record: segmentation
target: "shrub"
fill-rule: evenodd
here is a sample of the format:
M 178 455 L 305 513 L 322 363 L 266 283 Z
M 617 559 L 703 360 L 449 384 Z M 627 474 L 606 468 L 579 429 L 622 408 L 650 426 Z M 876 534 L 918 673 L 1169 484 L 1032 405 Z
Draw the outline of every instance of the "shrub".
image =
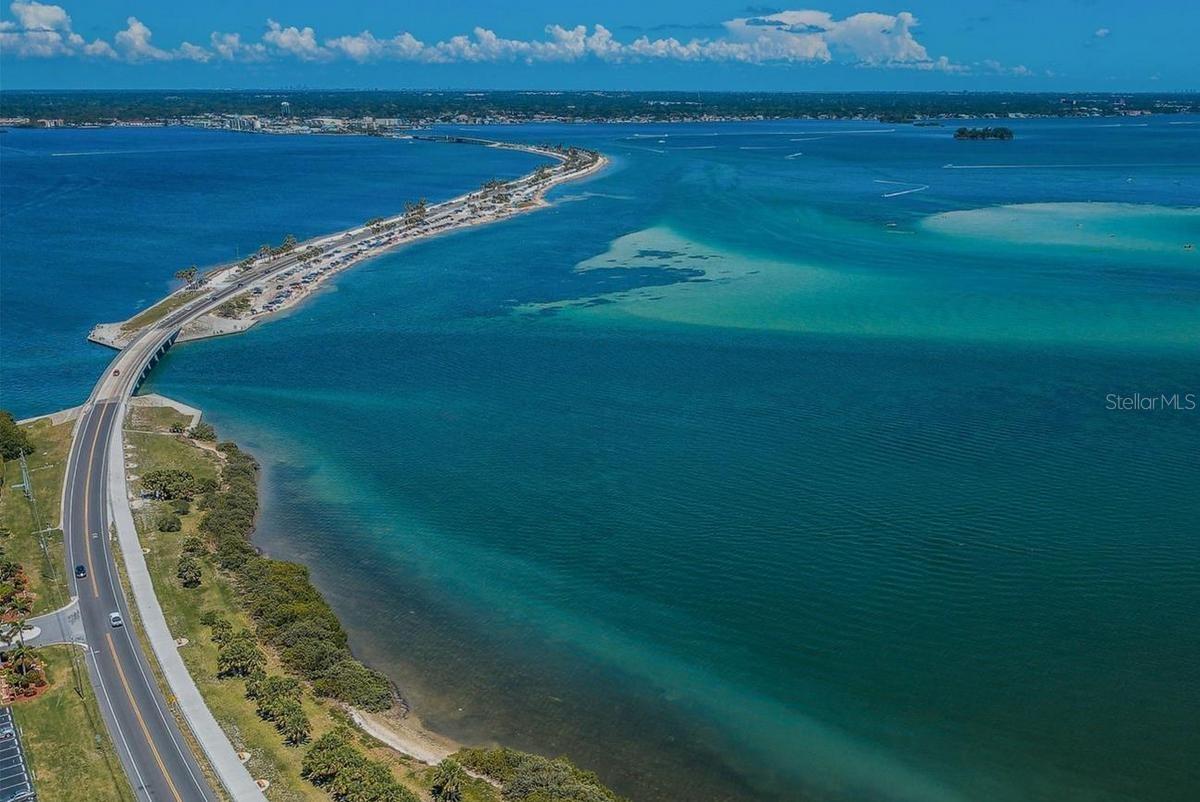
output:
M 326 788 L 335 799 L 359 802 L 418 802 L 416 797 L 397 782 L 386 765 L 369 759 L 352 745 L 345 730 L 335 730 L 318 739 L 304 756 L 301 774 L 315 785 Z
M 224 677 L 239 676 L 247 676 L 256 670 L 261 670 L 265 663 L 265 657 L 256 644 L 250 632 L 242 631 L 227 639 L 224 643 L 219 644 L 218 659 L 218 676 Z
M 289 745 L 299 745 L 307 741 L 311 733 L 311 723 L 298 702 L 275 721 L 277 728 Z
M 549 799 L 555 802 L 622 802 L 621 798 L 603 785 L 593 773 L 580 770 L 564 758 L 551 759 L 506 748 L 468 748 L 455 753 L 454 757 L 464 766 L 502 784 L 503 798 L 515 802 L 542 802 Z
M 164 532 L 177 532 L 181 530 L 181 520 L 176 514 L 169 512 L 164 512 L 157 517 L 156 524 L 158 530 Z
M 202 576 L 201 563 L 193 556 L 185 554 L 179 560 L 177 568 L 177 576 L 184 587 L 191 588 L 199 586 Z
M 200 538 L 193 536 L 186 537 L 182 544 L 182 550 L 183 554 L 199 558 L 203 556 L 207 550 L 204 543 Z
M 191 505 L 189 501 L 185 499 L 176 499 L 170 505 L 176 514 L 181 515 L 186 515 L 190 513 Z
M 157 498 L 166 500 L 183 499 L 190 500 L 198 492 L 198 486 L 192 474 L 186 470 L 178 469 L 158 469 L 149 472 L 142 476 L 141 480 L 143 489 Z
M 341 661 L 332 666 L 320 677 L 313 682 L 313 689 L 318 695 L 331 697 L 362 709 L 376 712 L 385 710 L 392 706 L 394 699 L 391 683 L 380 673 L 368 668 L 352 657 Z
M 441 761 L 435 769 L 431 786 L 431 795 L 436 802 L 459 802 L 462 798 L 462 786 L 465 780 L 466 776 L 460 764 L 448 758 Z
M 211 424 L 204 422 L 199 422 L 188 431 L 188 435 L 193 439 L 205 441 L 216 441 L 216 436 L 215 429 Z
M 227 620 L 221 617 L 219 617 L 210 624 L 211 638 L 218 646 L 223 645 L 233 638 L 234 634 L 232 624 Z

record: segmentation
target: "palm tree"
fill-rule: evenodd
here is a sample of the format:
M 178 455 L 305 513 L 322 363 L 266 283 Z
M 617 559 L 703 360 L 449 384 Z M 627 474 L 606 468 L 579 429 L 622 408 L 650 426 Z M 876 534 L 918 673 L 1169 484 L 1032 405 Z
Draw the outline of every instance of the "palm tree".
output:
M 186 282 L 188 288 L 192 288 L 199 272 L 197 266 L 193 265 L 190 267 L 176 271 L 174 275 L 175 278 Z
M 465 778 L 465 773 L 461 766 L 454 760 L 448 758 L 441 761 L 436 767 L 431 788 L 431 793 L 435 802 L 459 802 L 462 798 L 462 785 Z
M 288 744 L 293 745 L 300 745 L 307 740 L 311 731 L 311 725 L 308 718 L 298 705 L 289 709 L 276 721 L 276 726 Z

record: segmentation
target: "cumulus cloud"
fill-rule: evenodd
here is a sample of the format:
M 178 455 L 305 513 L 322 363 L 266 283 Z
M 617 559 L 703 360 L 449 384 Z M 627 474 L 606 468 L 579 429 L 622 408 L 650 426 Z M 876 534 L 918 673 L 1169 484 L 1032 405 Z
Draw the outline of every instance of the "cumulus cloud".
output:
M 721 37 L 688 39 L 639 37 L 623 43 L 604 25 L 566 27 L 556 24 L 546 26 L 543 39 L 509 39 L 484 26 L 428 45 L 406 31 L 387 39 L 368 31 L 326 39 L 321 45 L 312 28 L 285 28 L 271 19 L 261 41 L 276 54 L 310 60 L 343 57 L 360 63 L 385 59 L 431 63 L 524 62 L 528 63 L 569 62 L 592 59 L 610 63 L 659 60 L 757 63 L 782 62 L 828 62 L 838 60 L 869 66 L 909 66 L 930 69 L 956 69 L 946 58 L 933 59 L 912 33 L 918 22 L 911 13 L 888 14 L 865 12 L 839 19 L 824 11 L 773 11 L 764 8 L 757 16 L 736 18 L 721 24 Z
M 1101 27 L 1094 32 L 1094 37 L 1100 39 L 1107 38 L 1111 33 L 1110 29 L 1105 27 Z
M 286 57 L 308 62 L 345 59 L 360 63 L 388 60 L 434 64 L 515 62 L 546 63 L 592 60 L 609 63 L 659 61 L 748 63 L 843 63 L 866 67 L 892 67 L 953 72 L 967 70 L 944 56 L 932 57 L 914 35 L 919 23 L 913 13 L 862 12 L 839 18 L 826 11 L 747 8 L 747 16 L 730 19 L 715 27 L 721 35 L 686 39 L 646 36 L 621 42 L 605 25 L 546 25 L 542 38 L 510 40 L 485 27 L 428 44 L 407 31 L 381 37 L 369 30 L 321 39 L 313 27 L 287 26 L 270 18 L 258 41 L 244 40 L 239 33 L 212 32 L 207 48 L 185 42 L 171 51 L 152 44 L 150 29 L 135 17 L 129 17 L 125 29 L 114 34 L 112 46 L 100 39 L 88 45 L 70 30 L 70 18 L 61 7 L 17 0 L 11 6 L 16 22 L 0 23 L 0 39 L 5 51 L 23 56 L 90 55 L 140 62 L 176 60 L 257 62 Z
M 259 42 L 243 43 L 239 33 L 223 33 L 213 32 L 210 37 L 210 46 L 212 50 L 219 58 L 232 61 L 257 62 L 267 60 L 268 56 L 265 46 Z
M 152 31 L 133 15 L 126 19 L 126 28 L 114 33 L 113 44 L 98 38 L 89 43 L 71 29 L 71 17 L 61 6 L 17 0 L 9 6 L 15 20 L 0 21 L 0 52 L 20 57 L 47 58 L 61 56 L 77 56 L 123 60 L 131 62 L 164 61 L 178 59 L 205 62 L 213 55 L 203 48 L 187 42 L 172 50 L 164 50 L 151 43 Z
M 127 28 L 114 34 L 114 50 L 121 59 L 131 62 L 183 60 L 206 62 L 211 58 L 211 53 L 203 48 L 184 41 L 178 48 L 169 51 L 159 48 L 151 43 L 152 31 L 136 17 L 130 16 L 127 20 Z
M 71 30 L 71 20 L 65 9 L 59 6 L 18 0 L 9 6 L 15 20 L 0 22 L 0 51 L 23 57 L 42 58 L 74 54 L 85 47 L 85 39 Z
M 1035 75 L 1034 71 L 1024 65 L 1007 66 L 998 61 L 990 59 L 985 59 L 977 65 L 982 68 L 983 72 L 998 75 L 1009 75 L 1017 77 L 1031 77 Z
M 273 20 L 268 20 L 268 30 L 263 36 L 263 42 L 281 53 L 291 55 L 306 61 L 322 60 L 329 57 L 329 52 L 317 43 L 315 32 L 312 27 L 298 28 L 294 26 L 284 27 L 279 23 Z

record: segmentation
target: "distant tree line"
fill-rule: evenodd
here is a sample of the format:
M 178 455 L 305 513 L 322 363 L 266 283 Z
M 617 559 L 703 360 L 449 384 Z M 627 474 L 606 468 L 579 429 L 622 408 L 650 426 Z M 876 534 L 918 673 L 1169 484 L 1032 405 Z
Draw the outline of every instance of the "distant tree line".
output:
M 954 138 L 961 140 L 983 140 L 987 139 L 1010 140 L 1015 136 L 1010 128 L 1002 127 L 990 127 L 976 128 L 960 127 L 955 131 Z
M 1141 93 L 967 92 L 775 92 L 596 91 L 555 92 L 491 91 L 482 93 L 461 91 L 251 91 L 195 90 L 83 91 L 7 90 L 0 93 L 0 117 L 58 118 L 71 123 L 92 123 L 116 120 L 170 120 L 207 113 L 279 115 L 281 102 L 289 101 L 295 117 L 316 116 L 397 118 L 415 122 L 453 122 L 462 114 L 469 118 L 502 116 L 517 120 L 545 119 L 596 120 L 633 117 L 649 120 L 695 119 L 705 116 L 773 119 L 810 117 L 911 119 L 941 115 L 979 117 L 989 114 L 1068 115 L 1081 108 L 1109 114 L 1128 109 L 1180 112 L 1200 111 L 1200 101 L 1194 94 L 1165 92 Z

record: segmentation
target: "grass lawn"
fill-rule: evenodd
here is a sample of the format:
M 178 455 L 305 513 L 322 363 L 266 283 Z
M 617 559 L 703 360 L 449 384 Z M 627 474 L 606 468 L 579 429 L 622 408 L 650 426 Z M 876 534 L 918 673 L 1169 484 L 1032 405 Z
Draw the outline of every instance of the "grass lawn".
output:
M 26 753 L 34 778 L 34 786 L 39 799 L 60 802 L 127 802 L 134 799 L 117 756 L 108 738 L 81 659 L 80 665 L 84 694 L 82 698 L 76 691 L 68 652 L 69 646 L 53 646 L 40 650 L 52 688 L 35 698 L 14 703 L 13 712 L 22 734 Z
M 156 593 L 172 634 L 190 641 L 180 652 L 205 701 L 237 750 L 251 754 L 247 766 L 252 776 L 271 781 L 266 794 L 272 802 L 329 802 L 329 795 L 300 777 L 301 762 L 308 746 L 287 747 L 272 723 L 259 718 L 253 701 L 246 699 L 244 680 L 217 678 L 217 650 L 200 618 L 205 610 L 219 611 L 238 629 L 254 629 L 253 622 L 243 613 L 229 578 L 217 571 L 212 561 L 204 560 L 201 586 L 185 589 L 175 575 L 184 539 L 195 534 L 202 512 L 195 509 L 183 516 L 180 532 L 159 532 L 155 526 L 156 513 L 168 505 L 151 502 L 135 516 Z M 161 468 L 183 468 L 198 476 L 217 475 L 221 457 L 168 434 L 129 433 L 127 441 L 136 447 L 129 458 L 138 465 L 134 473 Z M 364 736 L 362 746 L 373 758 L 388 761 L 398 779 L 422 799 L 428 799 L 430 767 L 404 757 Z M 348 720 L 336 705 L 305 692 L 302 704 L 312 724 L 313 740 Z M 485 782 L 473 780 L 464 789 L 464 802 L 498 802 L 498 793 Z M 284 674 L 276 657 L 268 652 L 268 674 Z
M 21 481 L 19 462 L 11 459 L 3 464 L 4 483 L 0 490 L 0 530 L 8 533 L 0 537 L 0 546 L 10 558 L 24 565 L 31 591 L 38 595 L 34 604 L 34 615 L 54 609 L 66 603 L 65 584 L 53 585 L 51 570 L 40 547 L 30 505 L 22 490 L 16 487 Z M 70 421 L 56 425 L 43 418 L 24 427 L 35 449 L 27 458 L 34 495 L 43 525 L 50 527 L 59 527 L 62 487 L 74 423 Z M 47 535 L 53 568 L 60 578 L 63 570 L 62 533 L 57 529 Z
M 189 290 L 170 295 L 158 303 L 144 310 L 128 320 L 121 327 L 122 333 L 130 334 L 157 322 L 173 311 L 199 295 L 199 291 Z
M 106 731 L 81 661 L 82 698 L 75 689 L 68 646 L 39 649 L 51 688 L 33 699 L 23 699 L 12 704 L 15 718 L 22 730 L 26 755 L 34 775 L 34 784 L 40 799 L 91 802 L 134 800 Z M 49 537 L 53 575 L 39 545 L 30 504 L 16 484 L 21 481 L 18 461 L 4 464 L 4 485 L 0 490 L 0 525 L 9 532 L 0 542 L 7 555 L 24 566 L 30 589 L 36 594 L 34 614 L 54 609 L 66 602 L 61 531 L 56 531 Z M 74 421 L 54 425 L 44 419 L 25 426 L 36 452 L 27 457 L 34 494 L 44 524 L 58 526 L 62 487 Z
M 167 432 L 174 425 L 178 425 L 186 429 L 190 424 L 191 418 L 170 407 L 130 406 L 129 428 L 133 430 L 141 430 Z
M 134 431 L 126 430 L 126 444 L 133 446 L 131 459 L 136 465 L 132 470 L 133 475 L 140 476 L 157 469 L 170 468 L 180 468 L 190 471 L 197 480 L 205 478 L 217 479 L 219 474 L 219 459 L 213 452 L 195 447 L 184 436 L 150 431 Z M 133 482 L 135 491 L 140 491 L 139 483 Z

